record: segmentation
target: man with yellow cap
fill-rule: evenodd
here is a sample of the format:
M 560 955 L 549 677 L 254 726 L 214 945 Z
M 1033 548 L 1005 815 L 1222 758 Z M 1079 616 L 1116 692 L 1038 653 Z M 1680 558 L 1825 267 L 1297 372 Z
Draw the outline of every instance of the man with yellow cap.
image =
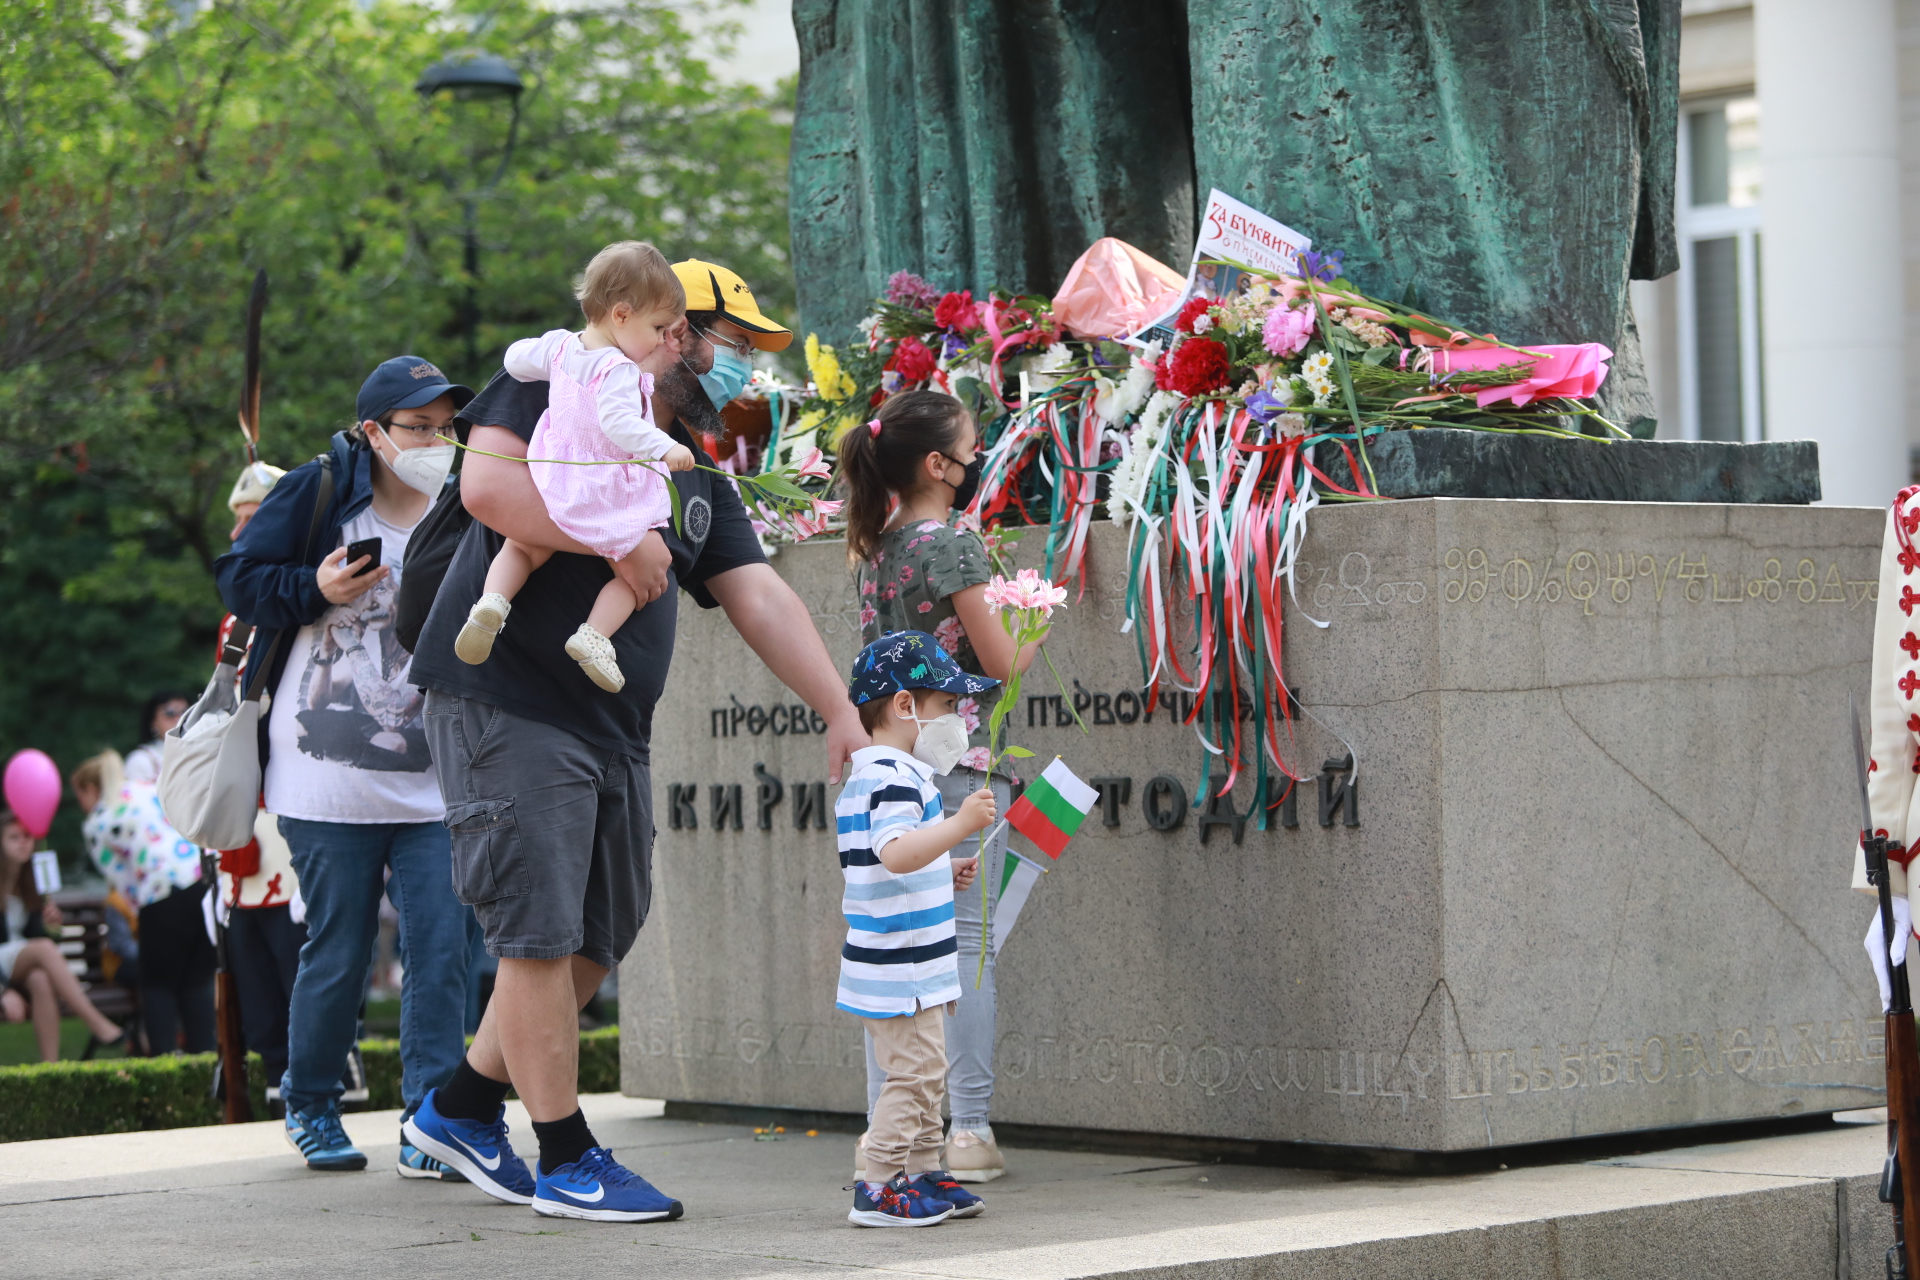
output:
M 828 775 L 837 784 L 843 761 L 869 741 L 806 606 L 768 564 L 733 486 L 709 470 L 674 472 L 682 520 L 648 534 L 639 555 L 614 566 L 559 531 L 547 514 L 522 458 L 547 402 L 548 383 L 517 381 L 502 372 L 457 416 L 471 428 L 460 493 L 474 520 L 454 552 L 415 650 L 412 679 L 427 690 L 426 729 L 447 806 L 456 891 L 475 908 L 500 971 L 475 1041 L 452 1080 L 432 1092 L 405 1127 L 410 1142 L 459 1171 L 488 1195 L 554 1216 L 629 1223 L 677 1218 L 683 1206 L 622 1166 L 595 1140 L 577 1104 L 577 1013 L 632 946 L 650 903 L 652 822 L 648 751 L 652 714 L 671 661 L 680 587 L 702 607 L 719 607 L 767 667 L 827 722 Z M 655 424 L 712 466 L 693 433 L 722 436 L 721 408 L 745 389 L 754 352 L 783 350 L 793 334 L 761 312 L 746 282 L 720 264 L 693 260 L 673 264 L 686 295 L 686 319 L 669 335 L 674 363 L 655 377 Z M 459 662 L 452 646 L 504 536 L 556 552 L 516 598 L 515 626 L 502 633 L 486 665 Z M 619 694 L 603 693 L 570 664 L 558 669 L 544 659 L 567 638 L 561 633 L 617 570 L 643 605 L 612 637 L 622 670 L 635 674 Z M 528 1108 L 539 1149 L 537 1169 L 528 1170 L 509 1145 L 502 1100 L 510 1086 Z

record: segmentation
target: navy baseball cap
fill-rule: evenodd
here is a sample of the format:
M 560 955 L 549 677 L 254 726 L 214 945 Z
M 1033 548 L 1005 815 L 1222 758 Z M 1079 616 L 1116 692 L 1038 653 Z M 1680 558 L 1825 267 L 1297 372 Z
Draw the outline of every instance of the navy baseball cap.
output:
M 890 696 L 898 690 L 936 690 L 966 695 L 976 694 L 999 685 L 998 679 L 965 673 L 931 634 L 910 630 L 887 634 L 864 648 L 854 661 L 849 696 L 855 705 Z
M 474 398 L 474 391 L 462 385 L 451 384 L 437 366 L 417 356 L 401 355 L 382 362 L 365 380 L 356 400 L 357 421 L 376 420 L 392 410 L 416 408 L 429 403 L 444 394 L 450 394 L 456 411 Z

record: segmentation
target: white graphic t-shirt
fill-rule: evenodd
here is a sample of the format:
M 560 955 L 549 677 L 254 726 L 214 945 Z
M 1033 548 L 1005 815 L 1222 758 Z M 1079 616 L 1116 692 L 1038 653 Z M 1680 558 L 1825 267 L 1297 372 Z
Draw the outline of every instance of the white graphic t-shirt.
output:
M 301 628 L 292 647 L 269 713 L 270 754 L 264 777 L 265 808 L 273 814 L 307 820 L 355 823 L 440 821 L 445 812 L 423 731 L 424 692 L 410 682 L 412 658 L 392 632 L 404 552 L 411 530 L 384 521 L 369 507 L 342 528 L 342 545 L 378 535 L 383 543 L 381 562 L 392 571 L 382 581 L 347 604 L 331 605 L 317 622 Z

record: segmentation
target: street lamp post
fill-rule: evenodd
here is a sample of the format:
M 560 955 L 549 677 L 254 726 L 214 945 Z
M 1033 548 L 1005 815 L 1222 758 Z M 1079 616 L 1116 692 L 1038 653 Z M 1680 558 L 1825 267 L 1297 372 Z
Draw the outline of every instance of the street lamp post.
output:
M 502 58 L 482 53 L 452 56 L 425 69 L 414 88 L 426 100 L 443 91 L 451 93 L 456 101 L 509 99 L 511 110 L 508 138 L 499 163 L 486 183 L 462 196 L 463 212 L 464 266 L 468 279 L 463 320 L 468 376 L 472 376 L 477 363 L 476 332 L 478 310 L 476 286 L 479 261 L 477 226 L 477 202 L 496 188 L 512 159 L 520 117 L 519 98 L 525 86 L 515 68 Z

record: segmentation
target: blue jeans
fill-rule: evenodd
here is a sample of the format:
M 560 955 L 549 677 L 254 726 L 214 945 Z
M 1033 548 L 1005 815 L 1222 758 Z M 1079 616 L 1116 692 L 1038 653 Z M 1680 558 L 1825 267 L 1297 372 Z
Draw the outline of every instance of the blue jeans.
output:
M 289 1112 L 337 1100 L 371 966 L 385 869 L 393 871 L 384 888 L 399 914 L 398 954 L 405 973 L 401 1001 L 402 1099 L 409 1117 L 430 1089 L 448 1082 L 463 1057 L 469 910 L 458 902 L 452 889 L 449 833 L 440 822 L 351 824 L 280 818 L 278 827 L 288 844 L 307 910 L 307 934 L 291 996 L 288 1066 L 281 1089 Z

